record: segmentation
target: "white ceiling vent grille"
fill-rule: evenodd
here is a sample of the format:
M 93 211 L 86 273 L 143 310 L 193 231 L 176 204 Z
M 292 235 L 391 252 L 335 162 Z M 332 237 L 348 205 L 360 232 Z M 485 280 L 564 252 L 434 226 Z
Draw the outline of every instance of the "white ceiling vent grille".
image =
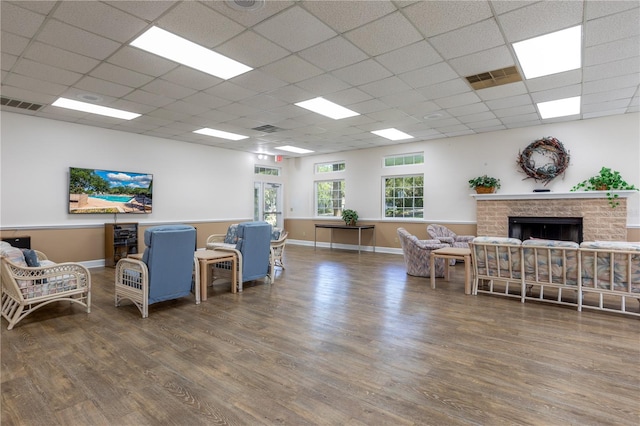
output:
M 508 67 L 474 75 L 465 77 L 473 89 L 477 90 L 511 83 L 523 80 L 515 66 Z
M 227 0 L 226 3 L 232 8 L 237 10 L 246 11 L 253 11 L 261 9 L 264 6 L 265 0 Z
M 2 106 L 6 106 L 34 111 L 37 111 L 44 106 L 42 105 L 10 98 L 4 97 L 0 97 L 0 103 Z
M 266 133 L 272 133 L 277 132 L 282 130 L 284 129 L 271 125 L 265 125 L 257 127 L 251 129 L 254 130 Z

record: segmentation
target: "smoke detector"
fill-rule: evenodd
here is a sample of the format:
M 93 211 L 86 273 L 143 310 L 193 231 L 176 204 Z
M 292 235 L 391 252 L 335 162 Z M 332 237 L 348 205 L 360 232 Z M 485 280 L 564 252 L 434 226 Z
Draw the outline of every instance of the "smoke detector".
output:
M 255 11 L 260 9 L 264 6 L 265 0 L 226 0 L 227 5 L 234 9 L 242 11 Z

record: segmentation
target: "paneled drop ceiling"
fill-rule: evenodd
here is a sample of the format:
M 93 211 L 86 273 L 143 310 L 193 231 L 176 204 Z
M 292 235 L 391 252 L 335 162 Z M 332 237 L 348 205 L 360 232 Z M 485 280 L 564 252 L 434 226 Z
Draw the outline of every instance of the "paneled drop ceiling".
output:
M 291 145 L 322 153 L 361 149 L 398 143 L 370 133 L 390 126 L 416 137 L 405 142 L 458 136 L 560 121 L 571 121 L 640 111 L 640 1 L 343 1 L 165 1 L 1 1 L 2 110 L 241 151 L 296 156 L 275 150 L 276 146 Z M 521 72 L 512 43 L 578 25 L 583 25 L 582 68 L 553 75 L 475 90 L 466 78 L 513 66 Z M 254 70 L 225 81 L 130 46 L 130 42 L 154 25 L 250 66 Z M 59 96 L 143 114 L 130 122 L 51 106 Z M 581 114 L 542 121 L 535 103 L 581 95 Z M 293 104 L 320 96 L 360 113 L 356 116 L 334 121 Z M 249 139 L 231 141 L 192 133 L 203 126 L 244 135 Z

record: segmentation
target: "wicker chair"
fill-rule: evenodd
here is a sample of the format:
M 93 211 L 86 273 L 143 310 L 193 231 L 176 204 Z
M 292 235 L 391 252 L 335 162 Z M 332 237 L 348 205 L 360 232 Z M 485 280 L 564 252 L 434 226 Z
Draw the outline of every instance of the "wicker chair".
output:
M 288 231 L 282 230 L 279 234 L 279 238 L 271 240 L 271 267 L 272 275 L 275 279 L 275 267 L 279 267 L 284 270 L 283 257 Z
M 437 240 L 420 240 L 415 236 L 411 234 L 403 228 L 398 228 L 397 232 L 401 245 L 403 253 L 406 269 L 408 275 L 424 277 L 430 277 L 432 272 L 430 269 L 430 257 L 432 250 L 448 247 L 450 245 L 441 243 Z M 440 258 L 435 260 L 435 277 L 444 277 L 445 273 L 445 259 Z
M 167 225 L 152 227 L 145 230 L 144 237 L 146 248 L 141 260 L 130 258 L 120 259 L 116 265 L 115 288 L 115 306 L 119 306 L 122 300 L 127 299 L 131 300 L 141 312 L 143 318 L 147 318 L 149 304 L 185 297 L 191 293 L 193 284 L 193 273 L 195 260 L 194 256 L 196 244 L 196 230 L 190 225 Z M 198 293 L 196 289 L 196 303 L 199 303 Z
M 11 246 L 3 241 L 0 245 L 2 288 L 1 302 L 2 306 L 2 315 L 9 323 L 7 330 L 11 330 L 14 326 L 28 315 L 41 307 L 53 302 L 66 301 L 78 304 L 86 308 L 86 313 L 90 313 L 91 299 L 91 276 L 88 269 L 79 263 L 55 263 L 48 260 L 45 254 L 36 250 L 31 251 L 34 259 L 26 259 L 22 250 Z

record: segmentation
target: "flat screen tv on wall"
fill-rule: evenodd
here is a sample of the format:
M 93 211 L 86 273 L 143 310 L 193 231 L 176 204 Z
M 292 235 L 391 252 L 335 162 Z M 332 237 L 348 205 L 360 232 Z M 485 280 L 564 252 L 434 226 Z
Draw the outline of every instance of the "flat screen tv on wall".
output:
M 147 214 L 152 212 L 152 202 L 153 174 L 137 173 L 110 170 L 90 169 L 74 167 L 70 167 L 69 176 L 69 214 L 115 214 L 120 213 Z

